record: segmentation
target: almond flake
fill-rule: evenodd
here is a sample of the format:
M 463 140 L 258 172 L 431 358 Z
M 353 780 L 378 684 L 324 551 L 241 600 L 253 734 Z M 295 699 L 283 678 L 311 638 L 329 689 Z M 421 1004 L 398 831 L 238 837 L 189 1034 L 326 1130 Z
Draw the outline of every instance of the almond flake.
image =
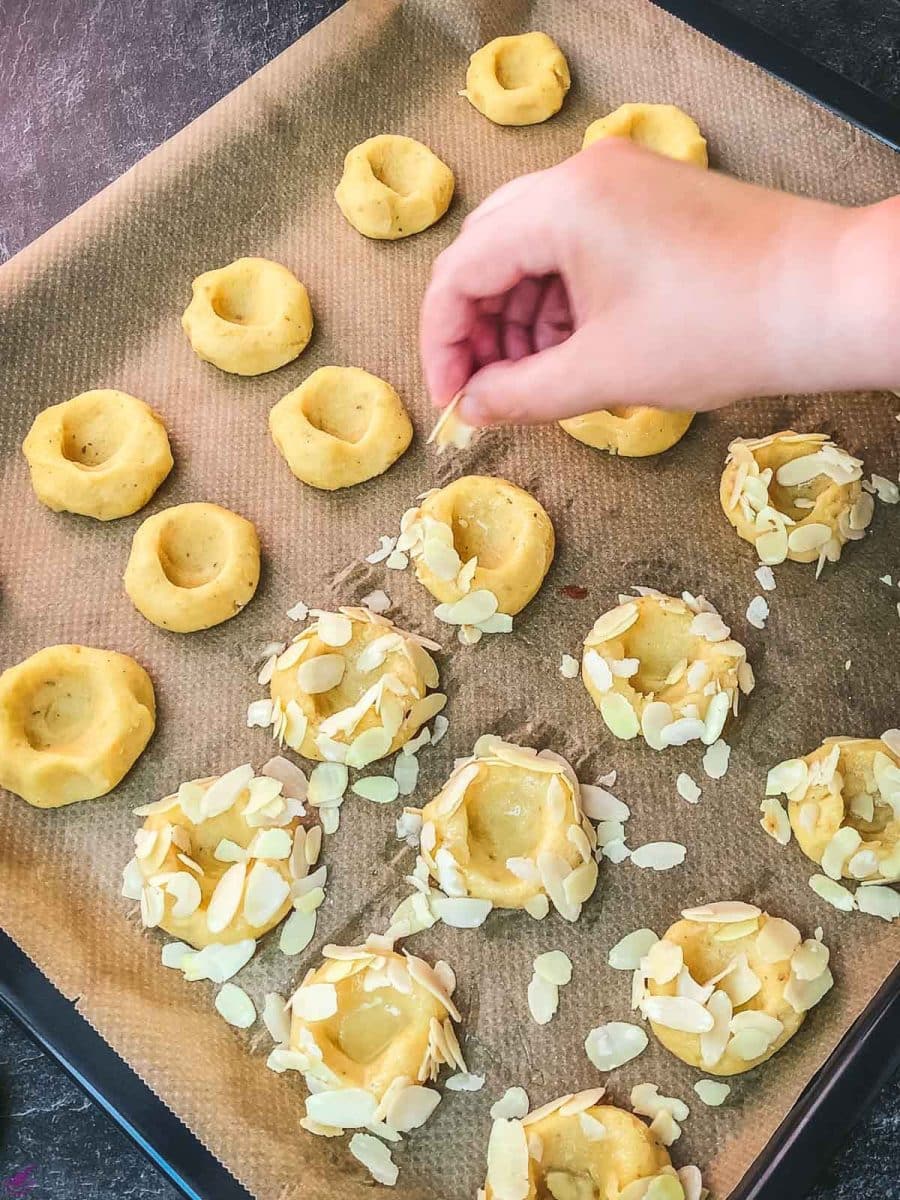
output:
M 599 708 L 600 714 L 610 731 L 617 737 L 623 740 L 629 740 L 635 737 L 640 730 L 640 725 L 634 709 L 626 697 L 617 692 L 611 692 L 602 696 Z
M 595 649 L 587 649 L 583 655 L 582 666 L 587 680 L 591 683 L 598 693 L 603 694 L 607 693 L 613 686 L 613 675 L 607 662 Z
M 857 850 L 861 844 L 862 840 L 858 831 L 851 826 L 842 826 L 836 832 L 825 847 L 821 857 L 821 865 L 825 874 L 832 880 L 841 880 L 844 864 Z
M 338 1011 L 337 991 L 333 983 L 313 983 L 300 987 L 294 994 L 291 1002 L 294 1014 L 306 1022 L 316 1022 L 328 1019 Z M 316 1119 L 325 1120 L 317 1115 Z M 325 1121 L 325 1123 L 337 1123 Z
M 431 898 L 430 907 L 435 917 L 447 925 L 456 928 L 475 928 L 483 924 L 493 907 L 491 901 L 468 897 L 450 897 L 435 895 Z
M 285 956 L 294 956 L 302 952 L 310 943 L 315 933 L 316 923 L 316 911 L 293 911 L 282 926 L 279 941 L 279 949 Z
M 700 1004 L 685 997 L 673 996 L 647 996 L 643 1002 L 643 1011 L 647 1019 L 668 1028 L 691 1033 L 703 1033 L 712 1030 L 714 1022 L 709 1012 Z
M 800 980 L 796 975 L 792 974 L 784 990 L 784 997 L 794 1010 L 799 1013 L 806 1012 L 817 1004 L 832 987 L 834 982 L 831 971 L 827 968 L 812 980 Z
M 528 899 L 524 905 L 524 909 L 534 920 L 542 920 L 548 915 L 549 909 L 549 902 L 548 898 L 545 894 L 541 893 Z
M 671 708 L 666 702 L 654 701 L 645 705 L 641 717 L 641 730 L 645 740 L 650 747 L 655 750 L 663 750 L 667 744 L 663 736 L 663 730 L 669 727 L 673 722 L 673 713 Z
M 324 693 L 338 686 L 343 678 L 346 668 L 346 660 L 343 655 L 334 653 L 316 655 L 302 662 L 297 670 L 297 684 L 300 689 L 308 694 L 313 695 Z
M 459 390 L 440 414 L 426 441 L 426 445 L 435 444 L 439 454 L 451 448 L 462 450 L 468 449 L 476 432 L 476 428 L 463 421 L 456 411 L 465 393 Z
M 702 739 L 706 733 L 706 726 L 704 721 L 696 717 L 685 716 L 675 720 L 661 730 L 659 736 L 665 746 L 682 746 L 693 740 Z
M 399 785 L 395 779 L 384 776 L 374 776 L 360 779 L 350 788 L 354 793 L 364 799 L 381 804 L 390 803 L 397 799 L 399 792 Z
M 766 1041 L 766 1048 L 772 1045 L 782 1035 L 784 1028 L 783 1022 L 762 1010 L 747 1010 L 733 1015 L 730 1025 L 732 1033 L 737 1034 L 750 1031 L 760 1034 Z
M 379 539 L 380 544 L 378 549 L 372 552 L 364 558 L 366 562 L 373 565 L 377 564 L 387 559 L 392 553 L 397 542 L 396 538 L 381 535 Z M 299 617 L 293 619 L 305 619 L 305 617 Z
M 264 1000 L 262 1018 L 268 1032 L 276 1044 L 284 1044 L 289 1042 L 291 1026 L 287 1002 L 279 993 L 266 993 Z
M 756 949 L 759 956 L 765 963 L 774 964 L 789 960 L 801 943 L 801 933 L 792 923 L 781 918 L 769 917 L 758 933 L 756 941 Z
M 531 1190 L 529 1171 L 528 1143 L 521 1121 L 502 1119 L 493 1122 L 487 1150 L 487 1182 L 496 1200 L 526 1200 Z
M 900 917 L 900 893 L 889 887 L 878 885 L 873 885 L 859 888 L 856 893 L 856 901 L 859 911 L 881 918 L 887 921 L 892 921 Z
M 606 1136 L 606 1127 L 588 1112 L 580 1112 L 578 1115 L 580 1128 L 583 1135 L 590 1141 L 596 1141 L 601 1139 Z
M 648 1036 L 641 1027 L 630 1023 L 618 1022 L 611 1022 L 604 1025 L 591 1029 L 585 1041 L 585 1050 L 588 1058 L 599 1071 L 608 1072 L 616 1069 L 640 1055 L 648 1045 Z
M 482 1089 L 485 1082 L 485 1076 L 481 1076 L 465 1072 L 459 1072 L 447 1078 L 445 1082 L 445 1087 L 451 1091 L 474 1092 Z
M 715 990 L 706 1003 L 706 1008 L 712 1019 L 712 1027 L 707 1031 L 700 1034 L 701 1064 L 709 1070 L 718 1063 L 725 1052 L 730 1036 L 730 1025 L 734 1007 L 728 994 L 721 990 Z
M 536 957 L 533 964 L 535 973 L 543 979 L 559 987 L 567 985 L 571 981 L 572 975 L 572 962 L 565 953 L 558 950 L 546 952 Z
M 809 886 L 820 898 L 841 911 L 848 912 L 857 907 L 853 893 L 839 883 L 825 875 L 815 874 L 809 879 Z
M 349 643 L 353 635 L 353 628 L 351 620 L 341 613 L 325 612 L 318 612 L 316 626 L 316 633 L 319 639 L 323 644 L 333 647 L 340 647 Z
M 775 590 L 776 586 L 775 578 L 770 566 L 763 564 L 758 567 L 755 572 L 755 577 L 762 588 L 766 591 L 770 591 Z
M 498 611 L 498 598 L 487 589 L 479 589 L 470 592 L 461 599 L 451 604 L 439 604 L 434 611 L 435 617 L 443 622 L 456 625 L 475 625 L 486 620 Z
M 690 1112 L 688 1106 L 678 1098 L 663 1096 L 659 1094 L 658 1086 L 651 1083 L 644 1083 L 633 1086 L 630 1095 L 630 1102 L 634 1112 L 654 1119 L 660 1112 L 666 1112 L 678 1121 L 686 1120 Z
M 651 946 L 640 965 L 646 978 L 660 985 L 664 985 L 677 977 L 683 968 L 683 951 L 680 945 L 661 939 Z
M 630 818 L 630 810 L 627 805 L 620 801 L 603 787 L 583 783 L 580 787 L 580 797 L 582 812 L 593 821 L 612 821 L 625 822 Z
M 749 965 L 746 953 L 740 953 L 732 960 L 731 970 L 721 978 L 719 986 L 730 998 L 732 1005 L 736 1008 L 746 1003 L 761 990 L 762 983 L 758 976 Z
M 379 614 L 386 613 L 391 607 L 391 601 L 388 595 L 382 589 L 376 589 L 362 598 L 360 603 L 374 613 Z
M 677 777 L 676 782 L 676 789 L 679 795 L 689 803 L 697 803 L 701 796 L 701 789 L 690 775 L 685 772 L 681 772 Z
M 760 811 L 764 814 L 759 823 L 766 833 L 781 845 L 787 845 L 791 838 L 791 827 L 789 819 L 782 804 L 775 797 L 768 797 L 760 804 Z
M 207 926 L 210 933 L 220 933 L 229 925 L 236 915 L 240 906 L 246 875 L 246 864 L 239 861 L 227 869 L 218 882 L 211 896 L 207 909 Z
M 797 553 L 804 553 L 820 550 L 831 537 L 831 529 L 828 525 L 812 522 L 795 527 L 788 536 L 788 548 Z
M 641 868 L 649 868 L 657 871 L 668 870 L 683 863 L 686 855 L 686 849 L 683 845 L 673 842 L 655 842 L 646 844 L 635 849 L 631 853 L 631 860 L 634 865 Z
M 720 901 L 683 910 L 681 914 L 685 919 L 698 922 L 721 923 L 743 921 L 761 916 L 761 910 L 755 906 L 737 901 Z
M 172 909 L 172 916 L 178 919 L 188 918 L 196 912 L 200 905 L 202 898 L 201 889 L 195 877 L 187 872 L 176 872 L 166 884 L 166 891 L 176 899 Z
M 254 1024 L 257 1015 L 255 1007 L 249 995 L 240 987 L 231 983 L 225 983 L 215 997 L 215 1007 L 224 1020 L 235 1027 L 245 1029 Z
M 629 933 L 619 940 L 610 950 L 607 957 L 608 964 L 612 969 L 629 971 L 637 969 L 642 960 L 659 940 L 656 934 L 651 929 L 643 928 Z
M 723 1082 L 707 1079 L 701 1079 L 694 1084 L 694 1090 L 703 1103 L 710 1107 L 717 1107 L 723 1104 L 731 1092 L 731 1087 Z
M 254 837 L 246 851 L 249 855 L 258 859 L 283 860 L 290 856 L 293 844 L 291 835 L 285 830 L 280 828 L 267 828 L 259 831 Z
M 186 955 L 193 953 L 192 948 L 185 943 L 178 941 L 164 944 L 161 951 L 161 959 L 162 965 L 168 968 L 181 969 L 183 961 Z
M 503 1096 L 492 1105 L 490 1111 L 491 1120 L 506 1119 L 520 1119 L 526 1116 L 529 1110 L 529 1097 L 523 1088 L 516 1086 L 507 1089 Z
M 245 939 L 231 944 L 211 943 L 199 951 L 183 956 L 181 966 L 185 979 L 191 982 L 207 979 L 216 983 L 223 983 L 239 972 L 253 956 L 256 948 L 256 941 L 252 939 Z
M 276 869 L 265 862 L 257 861 L 253 866 L 248 876 L 243 908 L 244 917 L 253 928 L 261 928 L 269 923 L 288 899 L 290 892 L 290 885 Z M 228 870 L 235 870 L 234 866 Z
M 410 1085 L 397 1092 L 385 1113 L 385 1120 L 390 1127 L 401 1132 L 408 1132 L 421 1126 L 427 1121 L 440 1102 L 441 1096 L 435 1089 L 414 1085 Z
M 311 773 L 308 788 L 308 798 L 310 805 L 319 806 L 340 802 L 347 788 L 348 778 L 347 766 L 340 763 L 326 762 L 317 764 Z
M 711 779 L 720 779 L 727 773 L 732 748 L 726 743 L 720 739 L 707 748 L 702 761 L 704 771 Z
M 707 641 L 714 642 L 725 641 L 730 635 L 730 629 L 716 612 L 701 611 L 693 618 L 688 631 L 690 635 L 702 638 Z
M 576 658 L 569 654 L 563 654 L 561 659 L 559 671 L 562 676 L 567 679 L 576 679 L 579 673 L 579 665 Z

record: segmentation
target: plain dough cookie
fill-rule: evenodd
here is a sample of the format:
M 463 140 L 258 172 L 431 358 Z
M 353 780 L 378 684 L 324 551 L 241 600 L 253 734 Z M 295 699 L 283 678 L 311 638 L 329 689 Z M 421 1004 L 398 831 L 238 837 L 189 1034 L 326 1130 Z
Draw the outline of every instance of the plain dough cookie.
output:
M 139 612 L 154 624 L 171 631 L 185 633 L 209 628 L 232 618 L 252 599 L 257 587 L 260 570 L 259 541 L 253 523 L 221 506 L 205 503 L 191 503 L 165 509 L 145 520 L 135 533 L 124 577 L 125 590 Z
M 37 807 L 52 808 L 105 795 L 127 774 L 147 744 L 155 728 L 155 700 L 152 682 L 143 668 L 127 655 L 78 645 L 52 645 L 0 674 L 0 785 Z
M 789 429 L 760 439 L 735 439 L 730 446 L 720 486 L 720 500 L 724 513 L 741 538 L 753 544 L 762 563 L 773 565 L 789 560 L 804 563 L 817 561 L 817 574 L 826 561 L 837 562 L 847 541 L 862 539 L 875 511 L 872 496 L 861 490 L 862 462 L 828 440 L 826 434 L 799 434 Z
M 126 894 L 140 900 L 143 926 L 160 928 L 197 949 L 213 944 L 227 944 L 259 937 L 279 924 L 292 908 L 292 884 L 307 873 L 303 836 L 298 843 L 301 863 L 297 863 L 294 836 L 306 812 L 302 801 L 284 796 L 282 781 L 263 774 L 256 776 L 252 767 L 244 764 L 222 775 L 183 783 L 176 793 L 134 811 L 147 819 L 135 837 L 135 856 L 125 868 Z
M 398 135 L 384 134 L 370 138 L 349 151 L 345 159 L 343 173 L 335 192 L 335 198 L 348 223 L 370 239 L 394 240 L 418 233 L 432 225 L 447 212 L 454 190 L 453 172 L 426 146 L 412 138 Z
M 749 693 L 755 685 L 744 647 L 729 636 L 731 632 L 707 600 L 686 593 L 679 599 L 642 587 L 636 597 L 620 596 L 620 605 L 600 615 L 584 642 L 582 680 L 609 730 L 621 739 L 631 739 L 640 733 L 651 748 L 658 750 L 698 739 L 708 746 L 717 741 L 732 710 L 736 715 L 740 692 Z
M 360 768 L 399 749 L 445 706 L 446 695 L 427 690 L 438 686 L 438 669 L 427 648 L 440 649 L 435 643 L 398 629 L 391 621 L 364 608 L 344 607 L 337 612 L 311 611 L 314 621 L 277 657 L 270 683 L 272 708 L 270 716 L 274 736 L 305 757 L 314 760 L 343 762 Z
M 472 758 L 459 763 L 436 797 L 421 810 L 420 860 L 431 879 L 449 896 L 465 895 L 490 901 L 497 908 L 525 909 L 540 920 L 547 913 L 549 900 L 567 921 L 577 920 L 584 902 L 594 893 L 598 875 L 595 832 L 582 813 L 578 781 L 571 767 L 562 759 L 486 735 L 477 741 Z
M 666 1150 L 652 1130 L 635 1115 L 614 1106 L 596 1103 L 604 1089 L 598 1088 L 576 1094 L 567 1094 L 534 1110 L 521 1119 L 499 1118 L 493 1122 L 487 1153 L 488 1168 L 483 1200 L 503 1200 L 513 1194 L 527 1200 L 633 1200 L 646 1195 L 650 1181 L 661 1177 L 668 1182 L 668 1190 L 653 1192 L 663 1200 L 684 1200 L 684 1193 Z M 527 1180 L 527 1192 L 513 1181 Z
M 787 795 L 790 825 L 804 854 L 824 868 L 828 877 L 874 882 L 896 882 L 900 877 L 900 755 L 882 739 L 826 738 L 821 747 L 804 757 L 780 763 L 768 773 L 766 796 Z
M 807 1013 L 833 985 L 827 948 L 817 939 L 803 940 L 799 930 L 788 921 L 772 917 L 748 903 L 725 901 L 687 909 L 643 959 L 640 968 L 646 987 L 640 1006 L 658 1040 L 679 1059 L 712 1075 L 735 1075 L 751 1069 L 771 1057 L 796 1033 Z
M 544 32 L 530 32 L 525 34 L 496 38 L 471 55 L 466 77 L 466 88 L 462 93 L 478 111 L 496 124 L 507 126 L 523 126 L 543 122 L 560 110 L 570 86 L 570 75 L 566 59 L 557 44 Z
M 624 138 L 670 158 L 704 167 L 708 166 L 707 144 L 694 120 L 676 106 L 665 104 L 625 103 L 608 115 L 593 122 L 585 131 L 582 149 L 603 138 L 612 137 Z
M 593 412 L 559 421 L 561 428 L 571 436 L 587 445 L 624 457 L 643 457 L 659 454 L 674 446 L 685 434 L 695 414 L 688 412 L 658 409 L 644 406 L 626 406 Z
M 311 1093 L 302 1124 L 311 1133 L 327 1135 L 380 1120 L 404 1133 L 422 1124 L 439 1103 L 439 1092 L 424 1085 L 437 1079 L 442 1064 L 467 1072 L 453 1023 L 461 1018 L 452 998 L 456 978 L 447 964 L 439 961 L 434 968 L 415 955 L 396 953 L 390 930 L 386 936 L 372 935 L 362 946 L 324 946 L 324 962 L 307 976 L 292 997 L 290 1042 L 274 1069 L 290 1068 L 302 1071 Z
M 146 504 L 169 473 L 173 463 L 168 437 L 161 419 L 143 400 L 113 389 L 91 390 L 38 413 L 22 446 L 28 462 L 33 490 L 40 501 L 54 511 L 66 511 L 106 521 L 133 514 Z
M 285 266 L 263 258 L 245 257 L 221 268 L 204 272 L 192 282 L 192 299 L 182 317 L 182 325 L 193 349 L 200 358 L 227 372 L 244 376 L 254 376 L 274 370 L 296 359 L 309 342 L 313 327 L 313 317 L 306 288 Z
M 390 384 L 359 368 L 328 366 L 317 370 L 273 407 L 269 416 L 269 428 L 275 443 L 294 475 L 304 483 L 327 491 L 348 487 L 382 474 L 405 452 L 412 438 L 412 425 L 400 398 Z

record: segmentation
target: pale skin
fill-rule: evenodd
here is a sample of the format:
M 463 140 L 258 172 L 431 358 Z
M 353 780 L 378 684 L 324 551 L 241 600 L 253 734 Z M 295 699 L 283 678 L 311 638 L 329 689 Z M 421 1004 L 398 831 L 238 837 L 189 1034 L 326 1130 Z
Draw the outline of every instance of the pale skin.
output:
M 470 424 L 546 422 L 610 406 L 638 405 L 705 410 L 747 397 L 792 393 L 900 388 L 900 197 L 851 209 L 763 188 L 662 157 L 624 140 L 610 137 L 547 170 L 517 178 L 496 191 L 467 217 L 457 239 L 436 259 L 421 310 L 421 351 L 427 386 L 434 404 L 442 408 L 462 389 L 459 415 Z

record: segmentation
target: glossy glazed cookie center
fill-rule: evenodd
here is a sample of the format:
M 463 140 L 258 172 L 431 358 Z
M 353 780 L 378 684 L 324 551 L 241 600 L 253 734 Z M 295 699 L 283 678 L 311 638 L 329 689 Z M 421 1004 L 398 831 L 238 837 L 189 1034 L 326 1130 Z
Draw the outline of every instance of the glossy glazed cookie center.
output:
M 324 1034 L 349 1060 L 361 1066 L 368 1066 L 377 1060 L 390 1046 L 414 1017 L 415 1006 L 411 997 L 406 997 L 391 988 L 382 988 L 372 992 L 365 992 L 360 975 L 338 984 L 338 1012 L 328 1023 Z

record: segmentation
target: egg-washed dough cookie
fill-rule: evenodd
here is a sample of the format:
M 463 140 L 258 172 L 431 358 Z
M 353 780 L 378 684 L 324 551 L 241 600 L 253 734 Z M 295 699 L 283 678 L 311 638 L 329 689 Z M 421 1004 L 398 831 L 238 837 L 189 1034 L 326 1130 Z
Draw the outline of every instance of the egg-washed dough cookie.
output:
M 176 793 L 134 810 L 146 819 L 135 837 L 135 856 L 125 868 L 126 894 L 140 900 L 143 926 L 160 928 L 197 949 L 258 938 L 279 924 L 292 909 L 292 884 L 308 870 L 300 840 L 301 865 L 297 865 L 294 836 L 306 812 L 302 801 L 284 796 L 281 780 L 255 773 L 251 765 L 242 765 L 220 776 L 182 783 Z
M 309 760 L 345 762 L 352 767 L 363 767 L 398 750 L 446 705 L 445 694 L 427 690 L 438 686 L 440 674 L 427 648 L 440 649 L 437 644 L 399 629 L 388 619 L 365 608 L 343 607 L 336 612 L 310 610 L 314 620 L 277 658 L 270 683 L 273 735 Z
M 694 120 L 676 106 L 665 104 L 625 103 L 608 115 L 593 122 L 586 130 L 582 145 L 583 149 L 603 138 L 612 137 L 623 138 L 671 158 L 703 167 L 708 167 L 707 144 Z
M 146 746 L 155 728 L 155 698 L 152 683 L 145 670 L 127 654 L 77 645 L 54 645 L 41 650 L 0 674 L 0 785 L 37 807 L 52 808 L 105 795 L 123 779 Z
M 165 509 L 145 520 L 136 531 L 124 577 L 125 590 L 139 612 L 150 621 L 163 629 L 184 633 L 210 628 L 235 616 L 253 597 L 259 580 L 260 558 L 258 537 L 253 523 L 225 508 L 210 503 L 190 503 Z
M 406 136 L 382 134 L 370 138 L 351 149 L 345 157 L 343 173 L 335 192 L 335 199 L 345 218 L 359 232 L 372 239 L 395 240 L 421 232 L 439 220 L 448 209 L 454 190 L 454 176 L 449 167 L 422 143 Z
M 579 783 L 572 768 L 562 759 L 486 735 L 477 741 L 472 758 L 458 764 L 436 797 L 421 810 L 420 869 L 448 896 L 468 896 L 490 901 L 494 907 L 522 909 L 541 919 L 548 910 L 548 900 L 567 921 L 577 920 L 584 902 L 593 894 L 598 878 L 595 831 L 582 813 Z
M 182 317 L 182 326 L 195 353 L 202 359 L 229 373 L 245 376 L 254 376 L 274 370 L 296 359 L 309 342 L 313 327 L 313 317 L 306 288 L 289 269 L 278 263 L 260 257 L 244 257 L 221 268 L 204 272 L 192 282 L 192 298 Z
M 720 485 L 720 501 L 725 515 L 742 539 L 753 544 L 762 563 L 774 565 L 787 560 L 803 563 L 817 561 L 817 575 L 826 561 L 837 562 L 847 541 L 862 539 L 874 512 L 874 499 L 861 488 L 862 462 L 830 442 L 825 434 L 803 434 L 788 430 L 759 439 L 737 439 L 731 443 Z
M 646 986 L 639 1006 L 659 1041 L 679 1059 L 712 1075 L 733 1075 L 747 1071 L 770 1058 L 796 1033 L 807 1013 L 833 986 L 828 949 L 818 939 L 803 939 L 798 929 L 788 921 L 768 915 L 755 906 L 726 900 L 685 910 L 643 960 L 639 969 Z
M 787 795 L 790 825 L 804 854 L 822 867 L 830 878 L 874 882 L 894 882 L 900 879 L 900 754 L 883 739 L 825 738 L 821 747 L 804 757 L 781 762 L 768 773 L 766 796 Z
M 620 604 L 600 616 L 585 640 L 581 678 L 609 730 L 617 737 L 628 740 L 642 734 L 649 747 L 658 750 L 697 739 L 710 746 L 719 738 L 731 711 L 737 713 L 740 692 L 748 694 L 755 685 L 744 647 L 729 636 L 730 631 L 708 600 L 685 593 L 680 600 L 643 587 L 635 597 L 620 596 Z
M 523 1119 L 497 1118 L 493 1123 L 487 1151 L 488 1168 L 483 1200 L 544 1200 L 637 1200 L 649 1194 L 656 1200 L 684 1200 L 685 1194 L 667 1152 L 653 1131 L 636 1116 L 615 1106 L 596 1103 L 605 1089 L 598 1088 L 576 1094 L 567 1094 L 528 1113 Z M 653 1180 L 660 1180 L 651 1193 L 647 1190 Z M 519 1182 L 527 1180 L 527 1193 Z
M 570 75 L 566 58 L 554 40 L 543 32 L 530 32 L 525 34 L 499 37 L 477 50 L 470 58 L 466 76 L 466 88 L 462 93 L 479 112 L 495 123 L 504 126 L 524 126 L 543 122 L 560 110 L 570 86 Z
M 452 999 L 456 978 L 447 964 L 439 961 L 434 968 L 418 957 L 394 952 L 391 931 L 385 936 L 371 935 L 363 945 L 351 947 L 326 945 L 323 950 L 324 963 L 308 974 L 291 999 L 292 1014 L 290 1044 L 275 1050 L 273 1068 L 301 1070 L 311 1092 L 301 1124 L 311 1133 L 328 1135 L 379 1120 L 404 1133 L 422 1124 L 439 1103 L 439 1092 L 423 1085 L 436 1080 L 444 1062 L 457 1070 L 467 1071 L 453 1023 L 462 1019 Z
M 32 486 L 38 500 L 54 511 L 65 511 L 108 521 L 132 514 L 147 503 L 174 466 L 168 438 L 162 419 L 143 401 L 113 388 L 88 391 L 38 413 L 22 446 L 28 462 Z
M 416 577 L 440 603 L 434 615 L 452 624 L 477 626 L 481 622 L 488 625 L 484 632 L 508 630 L 508 623 L 500 630 L 489 628 L 499 614 L 515 615 L 535 596 L 552 562 L 555 546 L 554 530 L 548 514 L 533 496 L 502 478 L 488 476 L 463 476 L 443 488 L 431 491 L 418 507 L 404 513 L 397 548 L 414 560 Z
M 295 476 L 303 482 L 325 491 L 349 487 L 382 474 L 404 453 L 411 441 L 413 429 L 402 400 L 390 384 L 359 368 L 328 366 L 317 369 L 297 388 L 282 398 L 272 409 L 269 416 L 269 427 L 274 442 Z
M 665 410 L 642 406 L 626 406 L 592 412 L 559 421 L 561 428 L 571 436 L 587 445 L 623 457 L 644 457 L 659 454 L 671 448 L 684 436 L 694 417 L 692 412 Z

